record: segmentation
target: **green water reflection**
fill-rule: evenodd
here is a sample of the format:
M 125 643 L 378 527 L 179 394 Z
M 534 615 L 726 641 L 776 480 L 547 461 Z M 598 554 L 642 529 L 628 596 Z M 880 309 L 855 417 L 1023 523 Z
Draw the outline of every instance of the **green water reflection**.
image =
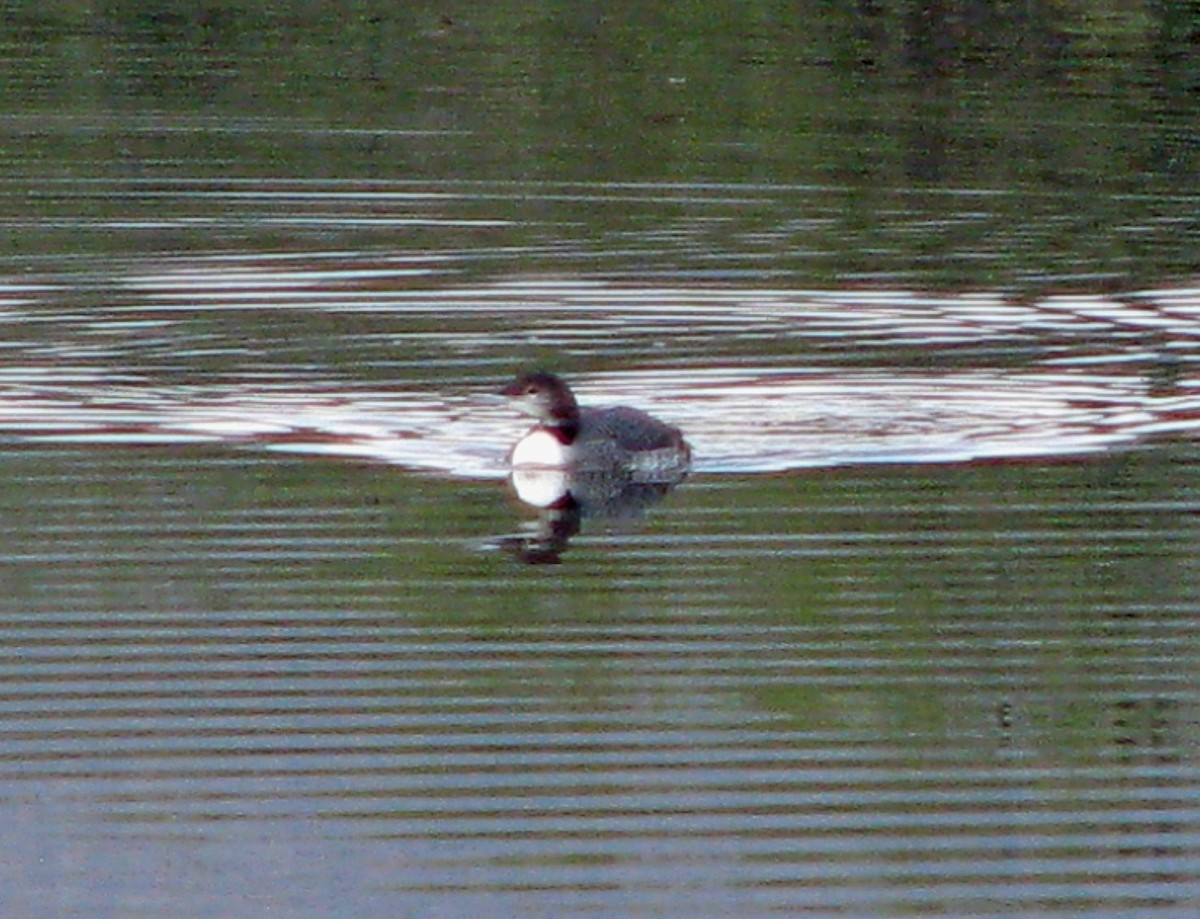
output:
M 1172 621 L 1196 603 L 1196 454 L 1190 447 L 1152 447 L 1095 459 L 1051 464 L 995 464 L 826 470 L 788 476 L 704 477 L 684 485 L 635 529 L 590 522 L 557 569 L 528 568 L 490 547 L 490 537 L 515 530 L 530 514 L 497 482 L 468 484 L 353 463 L 135 451 L 82 448 L 45 457 L 41 449 L 20 448 L 6 455 L 4 558 L 28 560 L 8 565 L 6 606 L 35 616 L 65 578 L 79 577 L 107 598 L 94 612 L 129 612 L 129 596 L 151 597 L 185 584 L 192 606 L 166 611 L 200 617 L 221 612 L 202 598 L 232 579 L 238 610 L 302 618 L 313 610 L 381 614 L 424 628 L 462 627 L 479 636 L 553 635 L 554 629 L 619 629 L 642 616 L 677 625 L 692 625 L 697 611 L 718 609 L 723 624 L 819 634 L 818 644 L 866 633 L 884 636 L 883 648 L 927 694 L 944 681 L 958 682 L 968 664 L 999 678 L 1005 665 L 992 643 L 1045 631 L 1051 638 L 1042 677 L 1071 685 L 1101 654 L 1118 653 L 1090 675 L 1101 682 L 1140 669 L 1142 645 L 1097 647 L 1098 638 L 1162 616 Z M 279 600 L 302 590 L 307 605 L 292 612 Z M 1041 659 L 1035 640 L 1025 651 Z
M 961 3 L 769 4 L 582 7 L 576 4 L 474 6 L 357 4 L 347 10 L 251 4 L 116 4 L 101 12 L 83 4 L 19 5 L 0 27 L 0 106 L 6 118 L 5 172 L 18 184 L 6 206 L 24 216 L 62 217 L 61 195 L 73 196 L 68 212 L 78 218 L 82 190 L 39 186 L 38 179 L 169 180 L 207 178 L 407 181 L 670 182 L 689 192 L 686 199 L 641 215 L 541 200 L 527 189 L 476 213 L 512 218 L 521 227 L 547 221 L 572 236 L 660 229 L 715 194 L 707 183 L 822 188 L 828 201 L 777 201 L 709 216 L 720 223 L 698 241 L 716 251 L 742 249 L 742 264 L 788 271 L 806 284 L 895 272 L 897 260 L 921 268 L 921 281 L 997 288 L 1040 270 L 1067 284 L 1134 286 L 1193 273 L 1196 186 L 1194 14 L 1186 3 L 991 4 Z M 179 208 L 168 199 L 114 204 L 102 190 L 83 213 L 132 217 Z M 959 199 L 963 189 L 1001 193 L 983 202 Z M 833 274 L 813 253 L 837 253 Z M 494 234 L 507 245 L 529 235 Z M 287 244 L 276 232 L 260 241 Z
M 649 178 L 851 182 L 865 178 L 895 186 L 899 179 L 1041 184 L 1099 175 L 1165 183 L 1195 174 L 1195 145 L 1188 142 L 1196 81 L 1194 12 L 1188 3 L 996 4 L 961 0 L 949 3 L 773 3 L 581 6 L 575 3 L 470 5 L 359 3 L 343 9 L 250 3 L 108 4 L 102 12 L 87 4 L 14 4 L 3 25 L 4 99 L 10 112 L 48 110 L 128 117 L 139 109 L 281 118 L 293 115 L 377 129 L 466 129 L 476 140 L 457 149 L 469 176 L 527 170 L 539 178 L 599 180 Z M 308 152 L 331 175 L 357 174 L 376 140 L 366 137 Z M 261 165 L 305 151 L 270 148 L 262 138 Z M 297 162 L 275 161 L 289 171 L 322 174 Z
M 1097 891 L 1085 860 L 1099 858 L 1113 877 L 1139 879 L 1128 846 L 1152 847 L 1187 876 L 1196 714 L 1197 452 L 1189 447 L 1155 447 L 1082 462 L 831 470 L 777 477 L 699 477 L 668 498 L 639 531 L 587 529 L 558 567 L 526 567 L 487 546 L 525 515 L 498 482 L 463 483 L 362 464 L 185 450 L 89 448 L 13 448 L 1 457 L 0 604 L 0 770 L 9 789 L 61 789 L 100 839 L 129 826 L 142 836 L 269 827 L 288 864 L 309 857 L 288 841 L 299 832 L 332 873 L 305 894 L 317 899 L 331 882 L 365 876 L 353 851 L 402 860 L 389 883 L 400 890 L 434 884 L 451 903 L 493 885 L 519 898 L 505 910 L 604 886 L 646 845 L 658 855 L 642 881 L 651 888 L 690 865 L 696 846 L 720 846 L 714 866 L 760 865 L 766 876 L 716 884 L 717 914 L 746 914 L 749 890 L 770 890 L 792 907 L 877 884 L 881 904 L 921 896 L 964 916 L 1003 896 L 988 879 L 995 869 L 1061 876 L 1068 902 L 1124 903 L 1142 889 L 1173 898 L 1171 883 Z M 33 840 L 58 850 L 63 826 L 53 819 Z M 159 902 L 130 877 L 112 895 Z M 831 853 L 862 868 L 857 881 L 824 864 Z M 271 903 L 289 894 L 274 880 L 256 892 Z M 898 887 L 883 864 L 911 864 Z M 1040 896 L 1037 880 L 1013 888 L 1025 899 Z

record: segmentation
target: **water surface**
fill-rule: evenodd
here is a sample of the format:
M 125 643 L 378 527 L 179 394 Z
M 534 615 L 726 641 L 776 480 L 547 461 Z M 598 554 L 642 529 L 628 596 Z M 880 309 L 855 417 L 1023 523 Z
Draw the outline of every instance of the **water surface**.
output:
M 612 912 L 905 909 L 936 913 L 1186 911 L 1195 906 L 1197 681 L 1194 450 L 1157 448 L 1089 462 L 845 469 L 795 477 L 700 477 L 638 531 L 580 537 L 560 569 L 529 569 L 481 546 L 516 513 L 493 483 L 408 477 L 385 467 L 212 452 L 18 446 L 5 453 L 5 661 L 0 669 L 9 864 L 8 906 L 35 909 L 29 892 L 64 870 L 71 890 L 102 889 L 115 909 L 142 895 L 144 874 L 189 915 L 226 915 L 264 887 L 296 911 L 389 909 Z M 223 893 L 202 883 L 220 875 Z
M 733 18 L 699 4 L 665 10 L 391 8 L 347 20 L 241 5 L 207 11 L 24 9 L 0 25 L 0 518 L 0 912 L 16 916 L 739 916 L 1192 916 L 1199 906 L 1197 311 L 1194 25 L 1175 5 L 1035 10 L 962 4 L 862 4 L 794 19 L 750 4 Z M 524 423 L 493 395 L 513 374 L 537 365 L 566 373 L 585 401 L 635 403 L 684 428 L 696 452 L 693 476 L 638 519 L 588 520 L 549 566 L 505 550 L 536 531 L 536 514 L 509 494 L 503 456 Z

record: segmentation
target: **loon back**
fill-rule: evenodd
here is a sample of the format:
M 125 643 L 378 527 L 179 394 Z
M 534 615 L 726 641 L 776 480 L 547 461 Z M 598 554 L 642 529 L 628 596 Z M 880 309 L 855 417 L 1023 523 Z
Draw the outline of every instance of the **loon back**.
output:
M 606 408 L 585 408 L 581 410 L 580 440 L 611 440 L 624 450 L 636 452 L 687 448 L 679 429 L 656 419 L 642 411 L 628 406 L 618 406 Z

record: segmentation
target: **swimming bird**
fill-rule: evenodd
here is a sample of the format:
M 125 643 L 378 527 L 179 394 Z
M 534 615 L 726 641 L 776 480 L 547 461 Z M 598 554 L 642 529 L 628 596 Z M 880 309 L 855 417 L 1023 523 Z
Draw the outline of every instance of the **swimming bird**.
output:
M 538 421 L 513 447 L 508 459 L 515 470 L 524 467 L 587 469 L 626 468 L 642 481 L 679 481 L 690 467 L 690 448 L 679 429 L 635 408 L 626 406 L 604 407 L 580 407 L 568 384 L 553 373 L 538 371 L 521 375 L 501 392 L 520 410 Z

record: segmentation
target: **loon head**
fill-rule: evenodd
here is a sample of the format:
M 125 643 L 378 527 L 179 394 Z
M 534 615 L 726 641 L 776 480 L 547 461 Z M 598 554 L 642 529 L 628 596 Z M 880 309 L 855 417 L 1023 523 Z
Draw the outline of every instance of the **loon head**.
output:
M 522 375 L 502 390 L 501 394 L 510 399 L 518 410 L 537 419 L 542 425 L 563 429 L 577 428 L 579 423 L 579 408 L 574 396 L 567 384 L 554 374 L 539 371 Z

